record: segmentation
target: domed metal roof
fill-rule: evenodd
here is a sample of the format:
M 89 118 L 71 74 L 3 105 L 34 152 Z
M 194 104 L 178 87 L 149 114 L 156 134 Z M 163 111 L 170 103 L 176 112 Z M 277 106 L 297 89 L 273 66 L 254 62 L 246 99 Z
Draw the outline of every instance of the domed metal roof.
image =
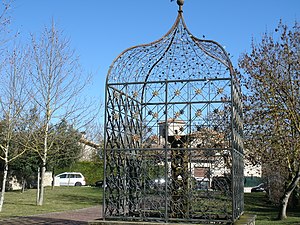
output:
M 205 79 L 228 77 L 228 70 L 232 71 L 232 66 L 229 57 L 221 45 L 214 41 L 195 38 L 188 29 L 184 21 L 182 9 L 183 1 L 177 1 L 179 8 L 178 15 L 174 24 L 170 30 L 160 39 L 151 43 L 132 47 L 122 52 L 113 62 L 109 70 L 107 77 L 107 83 L 129 83 L 173 80 L 186 80 L 207 78 Z

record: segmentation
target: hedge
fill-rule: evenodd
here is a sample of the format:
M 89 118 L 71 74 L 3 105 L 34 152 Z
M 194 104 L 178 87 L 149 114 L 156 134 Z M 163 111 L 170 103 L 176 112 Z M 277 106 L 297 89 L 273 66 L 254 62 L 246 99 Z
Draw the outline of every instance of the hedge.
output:
M 103 163 L 101 162 L 89 162 L 85 161 L 83 162 L 78 162 L 69 167 L 57 170 L 56 175 L 63 172 L 80 172 L 84 175 L 86 182 L 87 185 L 94 185 L 96 181 L 101 180 L 103 180 Z

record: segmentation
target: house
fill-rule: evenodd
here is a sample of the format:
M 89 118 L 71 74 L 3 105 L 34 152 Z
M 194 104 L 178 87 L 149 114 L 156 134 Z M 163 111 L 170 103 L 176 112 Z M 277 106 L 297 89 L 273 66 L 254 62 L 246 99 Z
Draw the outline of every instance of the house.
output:
M 79 142 L 82 147 L 82 152 L 81 152 L 79 161 L 93 161 L 98 154 L 99 156 L 99 152 L 101 145 L 87 139 L 84 132 L 82 132 L 82 136 L 79 141 Z
M 161 143 L 166 143 L 172 148 L 170 155 L 169 168 L 176 168 L 180 170 L 189 171 L 190 175 L 199 183 L 200 188 L 213 186 L 213 181 L 219 179 L 225 179 L 231 172 L 231 166 L 232 162 L 230 140 L 230 135 L 212 128 L 210 127 L 199 127 L 194 131 L 193 131 L 188 134 L 185 133 L 185 121 L 170 119 L 166 122 L 159 122 L 159 138 L 156 139 Z M 246 162 L 244 168 L 244 177 L 261 177 L 261 167 L 259 166 L 254 167 Z M 168 172 L 172 175 L 172 171 Z M 183 150 L 188 148 L 188 151 Z

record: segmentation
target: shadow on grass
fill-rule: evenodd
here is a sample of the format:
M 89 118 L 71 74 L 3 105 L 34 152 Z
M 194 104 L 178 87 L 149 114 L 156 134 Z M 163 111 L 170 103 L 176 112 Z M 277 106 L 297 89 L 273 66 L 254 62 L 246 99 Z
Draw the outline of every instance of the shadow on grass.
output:
M 82 221 L 78 221 L 63 219 L 48 218 L 36 217 L 17 217 L 13 218 L 9 218 L 0 220 L 0 224 L 12 225 L 21 224 L 54 224 L 74 225 L 80 225 L 89 224 L 86 222 Z
M 30 202 L 19 202 L 18 205 L 31 206 L 37 206 L 36 202 L 28 203 Z M 5 202 L 5 205 L 14 205 L 17 203 L 15 202 Z
M 102 204 L 102 194 L 96 197 L 92 195 L 84 195 L 86 196 L 79 195 L 75 193 L 63 193 L 65 194 L 60 194 L 59 197 L 60 201 L 64 202 L 71 202 L 83 204 L 85 203 L 90 204 Z
M 288 219 L 283 221 L 281 221 L 277 220 L 277 216 L 279 211 L 279 208 L 270 202 L 267 197 L 265 193 L 245 193 L 245 212 L 250 214 L 254 214 L 257 215 L 257 222 L 261 221 L 261 222 L 257 224 L 291 224 L 295 225 L 296 224 L 300 224 L 300 213 L 299 207 L 296 209 L 288 209 L 287 212 Z M 295 223 L 295 221 L 299 222 L 299 223 Z

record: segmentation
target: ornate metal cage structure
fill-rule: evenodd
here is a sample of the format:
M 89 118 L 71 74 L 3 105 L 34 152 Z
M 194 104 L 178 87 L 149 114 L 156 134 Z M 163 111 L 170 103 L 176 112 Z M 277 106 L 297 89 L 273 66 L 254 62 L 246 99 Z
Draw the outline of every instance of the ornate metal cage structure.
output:
M 192 35 L 184 22 L 182 9 L 183 1 L 178 0 L 179 9 L 177 19 L 167 34 L 155 42 L 130 48 L 121 53 L 113 62 L 108 72 L 106 84 L 104 182 L 104 201 L 103 214 L 104 220 L 123 220 L 198 223 L 232 223 L 243 213 L 243 136 L 241 91 L 228 55 L 222 47 L 215 41 L 199 39 Z

